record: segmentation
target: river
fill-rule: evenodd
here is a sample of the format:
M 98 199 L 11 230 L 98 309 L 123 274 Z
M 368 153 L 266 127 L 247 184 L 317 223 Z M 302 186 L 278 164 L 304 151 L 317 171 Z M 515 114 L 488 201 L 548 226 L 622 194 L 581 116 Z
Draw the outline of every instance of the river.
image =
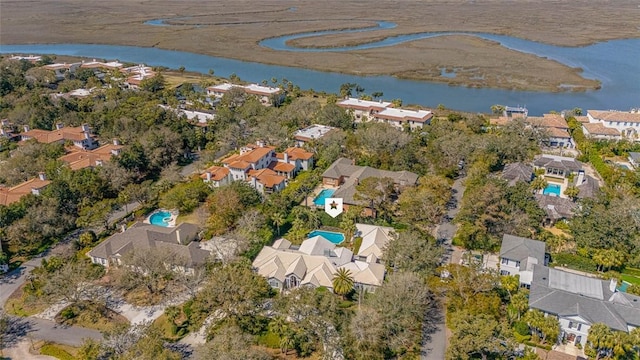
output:
M 214 69 L 216 75 L 224 77 L 235 74 L 245 81 L 258 82 L 275 77 L 279 79 L 285 78 L 302 88 L 338 93 L 340 85 L 347 82 L 360 84 L 368 93 L 382 90 L 385 99 L 401 98 L 405 104 L 417 104 L 433 107 L 442 104 L 448 108 L 474 112 L 489 112 L 492 104 L 525 105 L 531 115 L 539 115 L 550 110 L 560 110 L 578 107 L 585 109 L 613 109 L 626 110 L 640 106 L 640 39 L 615 40 L 582 47 L 571 48 L 550 45 L 507 36 L 476 33 L 464 33 L 496 41 L 508 48 L 549 58 L 570 66 L 584 69 L 584 76 L 602 81 L 602 89 L 577 93 L 567 92 L 557 93 L 518 91 L 484 88 L 479 89 L 400 79 L 388 76 L 360 76 L 323 72 L 300 68 L 262 64 L 258 62 L 248 62 L 185 52 L 141 47 L 87 44 L 52 44 L 0 45 L 0 53 L 41 54 L 50 54 L 102 58 L 173 68 L 183 66 L 189 71 L 208 73 L 209 69 Z M 423 33 L 398 36 L 381 40 L 384 44 L 374 43 L 361 45 L 357 48 L 387 46 L 420 38 L 461 33 Z M 283 51 L 350 51 L 354 49 L 298 49 L 287 46 L 285 42 L 293 37 L 288 36 L 264 40 L 260 45 Z M 295 37 L 313 36 L 319 33 L 301 33 Z M 381 22 L 378 27 L 392 27 L 392 23 Z M 160 19 L 157 24 L 164 23 Z

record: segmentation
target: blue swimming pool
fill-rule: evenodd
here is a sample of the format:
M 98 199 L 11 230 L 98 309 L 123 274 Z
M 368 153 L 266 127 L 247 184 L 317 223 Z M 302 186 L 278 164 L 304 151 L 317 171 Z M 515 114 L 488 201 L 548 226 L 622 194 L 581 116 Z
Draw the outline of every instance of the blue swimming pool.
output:
M 345 238 L 344 234 L 336 232 L 325 231 L 319 230 L 315 230 L 308 234 L 308 238 L 311 238 L 317 236 L 321 236 L 328 240 L 334 244 L 338 244 L 342 243 L 345 239 Z
M 149 217 L 149 222 L 150 224 L 159 226 L 168 227 L 172 215 L 170 212 L 166 211 L 159 211 L 154 213 Z
M 622 282 L 622 283 L 617 289 L 622 292 L 626 292 L 628 287 L 631 285 L 631 284 L 625 281 Z
M 336 191 L 333 189 L 324 189 L 314 198 L 313 203 L 317 206 L 324 207 L 325 205 L 325 199 L 327 198 L 331 198 L 333 194 Z
M 561 186 L 556 184 L 548 184 L 546 188 L 543 190 L 543 194 L 546 195 L 560 196 L 561 190 Z

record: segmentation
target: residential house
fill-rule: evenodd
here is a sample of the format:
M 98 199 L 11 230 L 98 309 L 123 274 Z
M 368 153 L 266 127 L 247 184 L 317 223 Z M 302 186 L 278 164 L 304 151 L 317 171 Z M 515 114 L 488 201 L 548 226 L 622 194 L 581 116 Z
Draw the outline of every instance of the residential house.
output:
M 212 252 L 205 250 L 196 239 L 198 232 L 197 226 L 185 222 L 175 227 L 166 227 L 142 223 L 138 222 L 122 232 L 114 234 L 87 253 L 93 263 L 102 265 L 106 267 L 124 265 L 123 260 L 127 254 L 133 251 L 147 252 L 151 249 L 161 249 L 175 255 L 176 262 L 166 266 L 177 266 L 187 271 L 206 262 Z
M 72 149 L 65 155 L 58 159 L 66 163 L 67 163 L 72 170 L 77 170 L 85 168 L 91 168 L 101 166 L 106 162 L 110 161 L 111 157 L 119 155 L 123 147 L 117 139 L 114 139 L 112 143 L 104 145 L 93 150 Z
M 281 101 L 284 95 L 280 88 L 263 86 L 257 84 L 239 85 L 227 83 L 217 85 L 208 87 L 206 90 L 208 96 L 212 96 L 216 98 L 221 98 L 229 91 L 234 88 L 238 88 L 243 90 L 247 94 L 256 96 L 262 105 L 266 106 L 270 106 L 274 100 L 277 101 Z
M 32 55 L 24 56 L 16 55 L 9 58 L 12 60 L 19 60 L 17 61 L 23 60 L 27 61 L 33 64 L 37 63 L 37 62 L 42 60 L 42 57 L 40 56 Z
M 546 189 L 541 191 L 545 195 L 555 195 L 561 197 L 565 197 L 564 192 L 568 186 L 576 186 L 579 190 L 578 198 L 590 198 L 595 196 L 599 188 L 599 181 L 591 176 L 585 174 L 582 163 L 572 158 L 545 154 L 537 157 L 534 161 L 534 168 L 544 170 L 544 174 L 542 175 L 549 184 L 558 186 L 560 187 L 559 194 L 553 194 L 546 192 Z
M 200 179 L 201 177 L 205 183 L 209 183 L 213 187 L 218 187 L 223 186 L 231 182 L 231 174 L 229 169 L 225 167 L 216 166 L 212 166 L 204 171 L 204 173 L 200 175 Z
M 358 166 L 354 165 L 354 161 L 344 158 L 338 158 L 323 174 L 323 185 L 328 186 L 337 187 L 332 197 L 343 199 L 343 207 L 345 211 L 352 205 L 364 206 L 364 214 L 368 216 L 375 216 L 375 210 L 366 204 L 354 198 L 357 191 L 356 188 L 360 181 L 370 177 L 381 178 L 388 178 L 392 179 L 397 191 L 400 192 L 404 187 L 416 185 L 418 178 L 417 174 L 407 171 L 392 171 L 380 170 L 366 166 Z
M 35 139 L 37 142 L 50 144 L 51 143 L 63 143 L 67 141 L 71 141 L 75 147 L 86 150 L 92 150 L 98 147 L 98 143 L 95 137 L 91 133 L 87 124 L 77 127 L 66 127 L 62 124 L 58 123 L 55 130 L 30 129 L 26 124 L 24 127 L 24 132 L 20 133 L 21 141 L 25 141 Z
M 595 138 L 623 139 L 624 138 L 634 141 L 640 141 L 640 110 L 634 109 L 628 112 L 622 111 L 617 111 L 587 110 L 588 124 L 583 124 L 583 129 L 585 129 L 585 135 L 591 136 Z M 614 129 L 608 134 L 599 134 L 599 132 L 604 132 L 602 128 Z M 590 124 L 598 124 L 601 126 L 588 125 Z
M 394 240 L 395 234 L 394 228 L 373 225 L 363 224 L 357 223 L 359 224 L 355 224 L 356 230 L 354 237 L 358 237 L 362 238 L 361 244 L 356 255 L 356 259 L 370 263 L 380 263 L 382 258 L 383 253 L 386 249 L 390 241 Z
M 3 119 L 1 120 L 0 121 L 0 137 L 3 137 L 11 141 L 17 141 L 20 139 L 20 135 L 14 132 L 14 127 L 12 123 L 10 123 L 8 119 Z
M 91 61 L 82 61 L 80 67 L 83 68 L 93 69 L 112 70 L 120 69 L 125 65 L 117 61 L 105 62 L 96 61 L 98 60 L 94 59 Z
M 635 168 L 640 168 L 640 152 L 629 152 L 628 159 L 631 165 Z
M 301 147 L 306 143 L 319 139 L 325 136 L 337 128 L 323 125 L 315 124 L 303 129 L 297 130 L 294 134 L 294 138 L 296 141 L 296 146 Z
M 572 218 L 579 206 L 578 204 L 570 199 L 561 197 L 539 194 L 535 194 L 534 196 L 539 207 L 544 210 L 546 215 L 543 221 L 546 225 L 552 225 L 561 220 L 567 220 Z
M 286 181 L 294 178 L 299 171 L 312 169 L 313 165 L 313 154 L 300 148 L 288 148 L 282 153 L 275 153 L 275 147 L 268 146 L 258 141 L 256 145 L 250 144 L 241 148 L 239 154 L 232 155 L 222 160 L 225 167 L 229 169 L 230 181 L 246 181 L 260 192 L 264 194 L 280 191 L 286 186 Z
M 139 89 L 143 81 L 150 78 L 154 77 L 156 74 L 151 67 L 145 66 L 144 64 L 140 64 L 135 66 L 125 68 L 121 68 L 120 71 L 127 76 L 124 84 L 127 88 L 136 90 Z
M 531 126 L 545 131 L 548 136 L 548 138 L 545 143 L 546 146 L 552 147 L 572 149 L 575 148 L 575 144 L 569 133 L 569 128 L 567 123 L 563 116 L 559 114 L 543 114 L 543 117 L 527 117 L 525 121 Z
M 585 136 L 592 139 L 599 140 L 618 140 L 622 137 L 620 131 L 615 128 L 607 127 L 600 122 L 596 122 L 592 123 L 588 122 L 582 124 L 582 129 Z
M 433 117 L 433 112 L 426 110 L 411 110 L 387 107 L 381 111 L 373 113 L 371 116 L 373 120 L 382 123 L 387 123 L 401 130 L 406 128 L 412 130 L 423 128 L 425 124 L 430 124 L 430 122 Z
M 81 63 L 73 63 L 69 64 L 65 63 L 56 63 L 52 64 L 48 64 L 43 66 L 44 69 L 53 71 L 55 75 L 57 80 L 64 80 L 67 74 L 74 74 L 81 65 Z
M 345 109 L 353 114 L 356 122 L 366 122 L 372 119 L 375 114 L 384 110 L 389 107 L 393 107 L 393 104 L 391 102 L 363 100 L 354 98 L 348 98 L 338 102 L 337 101 L 337 105 Z
M 0 205 L 4 205 L 7 206 L 20 200 L 24 196 L 28 194 L 40 195 L 42 190 L 52 182 L 48 180 L 47 181 L 45 173 L 39 173 L 38 177 L 29 180 L 10 188 L 0 186 Z
M 521 286 L 529 288 L 533 278 L 533 269 L 534 265 L 547 265 L 548 259 L 545 253 L 545 244 L 544 242 L 516 236 L 505 234 L 504 233 L 499 255 L 499 269 L 501 275 L 519 275 L 519 279 Z
M 383 283 L 385 274 L 385 265 L 353 259 L 353 253 L 349 249 L 337 246 L 321 236 L 317 236 L 304 240 L 300 246 L 293 245 L 287 239 L 276 240 L 273 245 L 264 247 L 253 262 L 253 267 L 257 273 L 265 277 L 273 288 L 281 291 L 304 286 L 313 287 L 324 287 L 333 290 L 333 278 L 339 269 L 343 268 L 349 271 L 354 281 L 355 288 L 369 291 L 373 291 Z
M 621 331 L 628 332 L 640 326 L 640 297 L 617 290 L 615 280 L 604 280 L 571 273 L 539 265 L 535 265 L 533 269 L 533 278 L 529 298 L 529 307 L 541 311 L 547 316 L 553 316 L 559 319 L 561 332 L 559 340 L 566 341 L 584 347 L 586 343 L 590 327 L 596 323 L 603 323 L 615 331 Z
M 509 182 L 509 186 L 513 186 L 520 182 L 530 183 L 534 178 L 533 166 L 518 162 L 516 163 L 511 163 L 504 166 L 501 177 Z

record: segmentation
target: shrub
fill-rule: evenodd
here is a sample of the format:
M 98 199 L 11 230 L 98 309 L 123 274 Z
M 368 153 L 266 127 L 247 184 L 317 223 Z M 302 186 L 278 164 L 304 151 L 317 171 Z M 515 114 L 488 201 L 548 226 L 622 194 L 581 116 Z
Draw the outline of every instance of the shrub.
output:
M 75 359 L 70 353 L 59 347 L 53 344 L 45 344 L 40 350 L 40 354 L 45 355 L 51 356 L 61 360 L 73 360 Z
M 575 254 L 561 253 L 552 256 L 552 264 L 555 266 L 565 266 L 577 270 L 585 271 L 589 272 L 594 271 L 597 267 L 595 263 L 592 259 Z
M 63 309 L 60 314 L 64 319 L 68 320 L 73 318 L 77 316 L 77 315 L 72 307 L 68 307 L 64 309 Z
M 276 334 L 272 332 L 270 330 L 258 336 L 257 341 L 258 344 L 270 348 L 275 349 L 279 349 L 280 347 L 280 337 Z
M 530 335 L 530 330 L 528 324 L 522 321 L 518 321 L 513 324 L 513 329 L 519 334 L 523 336 L 528 335 Z

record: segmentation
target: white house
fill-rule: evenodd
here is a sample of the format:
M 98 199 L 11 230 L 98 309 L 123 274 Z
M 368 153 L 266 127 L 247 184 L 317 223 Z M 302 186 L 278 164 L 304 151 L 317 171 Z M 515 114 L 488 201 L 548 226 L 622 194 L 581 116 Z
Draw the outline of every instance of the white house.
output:
M 200 175 L 204 182 L 209 184 L 213 187 L 219 187 L 228 184 L 232 181 L 232 177 L 229 169 L 225 167 L 216 166 L 212 166 L 204 171 L 204 173 Z
M 616 290 L 616 280 L 605 280 L 567 272 L 535 264 L 533 271 L 533 278 L 529 298 L 529 307 L 541 311 L 547 316 L 555 316 L 559 321 L 561 330 L 560 339 L 575 344 L 585 346 L 590 328 L 594 323 L 603 323 L 615 331 L 629 332 L 635 328 L 640 327 L 640 297 Z
M 528 117 L 524 120 L 531 126 L 540 129 L 546 132 L 548 138 L 545 145 L 549 147 L 571 149 L 575 148 L 575 144 L 569 132 L 569 127 L 563 116 L 559 114 L 543 114 L 543 117 Z
M 395 232 L 393 228 L 357 223 L 359 224 L 355 224 L 356 228 L 355 237 L 361 237 L 362 239 L 360 247 L 356 256 L 360 260 L 370 263 L 379 263 L 383 254 L 390 241 L 394 240 Z
M 587 110 L 587 117 L 590 123 L 582 125 L 585 130 L 585 132 L 597 138 L 600 136 L 608 136 L 608 138 L 614 138 L 614 132 L 610 131 L 611 135 L 597 134 L 598 131 L 602 132 L 600 127 L 592 127 L 588 124 L 599 124 L 604 128 L 613 129 L 619 134 L 616 138 L 621 139 L 625 138 L 634 141 L 640 141 L 640 112 L 637 108 L 629 112 L 621 111 L 615 111 L 611 110 L 607 111 L 599 110 Z
M 501 275 L 519 275 L 520 282 L 521 286 L 530 287 L 533 276 L 533 269 L 534 265 L 547 265 L 547 258 L 545 254 L 545 242 L 504 234 L 499 256 L 499 269 Z
M 332 131 L 336 130 L 336 128 L 324 125 L 315 124 L 306 128 L 298 130 L 294 133 L 294 138 L 296 141 L 296 146 L 300 147 L 304 145 L 305 143 L 322 138 Z
M 337 105 L 351 112 L 354 116 L 356 122 L 365 122 L 371 120 L 375 114 L 389 107 L 393 107 L 393 104 L 390 102 L 378 101 L 373 101 L 363 100 L 355 98 L 348 98 L 341 101 L 337 102 Z
M 234 88 L 238 88 L 243 90 L 247 94 L 256 96 L 262 105 L 269 106 L 272 104 L 272 100 L 276 99 L 277 100 L 283 96 L 281 88 L 262 86 L 257 84 L 239 85 L 227 83 L 223 83 L 218 85 L 207 87 L 206 91 L 208 96 L 212 96 L 216 98 L 221 98 L 229 91 Z
M 425 124 L 429 124 L 433 116 L 433 112 L 426 110 L 411 110 L 387 107 L 383 110 L 372 114 L 371 116 L 375 121 L 389 124 L 401 130 L 405 129 L 407 127 L 412 130 L 423 128 Z
M 34 138 L 37 142 L 50 144 L 51 143 L 63 143 L 66 141 L 72 141 L 75 147 L 86 150 L 92 150 L 98 147 L 98 143 L 96 138 L 91 133 L 88 125 L 84 125 L 77 127 L 64 127 L 63 123 L 58 123 L 55 130 L 30 129 L 28 125 L 24 125 L 24 131 L 20 133 L 21 141 L 26 141 Z
M 371 292 L 377 287 L 382 285 L 386 271 L 382 264 L 367 262 L 353 259 L 353 253 L 349 249 L 337 246 L 321 236 L 316 236 L 306 240 L 299 246 L 292 245 L 287 239 L 279 239 L 271 246 L 265 246 L 253 262 L 253 267 L 257 273 L 267 278 L 270 285 L 280 291 L 301 286 L 333 288 L 333 277 L 340 268 L 347 269 L 353 278 L 356 289 L 363 289 Z

